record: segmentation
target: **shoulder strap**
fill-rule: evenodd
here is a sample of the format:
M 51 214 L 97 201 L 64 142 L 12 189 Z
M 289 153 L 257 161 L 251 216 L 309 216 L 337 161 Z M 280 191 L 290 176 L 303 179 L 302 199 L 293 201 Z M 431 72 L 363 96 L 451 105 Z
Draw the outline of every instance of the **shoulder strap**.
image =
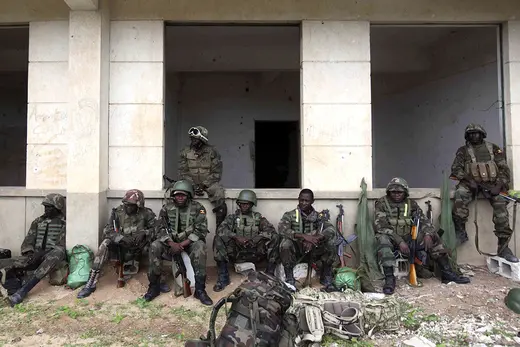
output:
M 470 143 L 468 142 L 466 146 L 467 150 L 468 153 L 471 158 L 472 162 L 475 163 L 477 162 L 473 147 L 472 147 Z
M 490 155 L 491 161 L 494 161 L 494 154 L 493 147 L 492 143 L 485 141 L 485 143 Z

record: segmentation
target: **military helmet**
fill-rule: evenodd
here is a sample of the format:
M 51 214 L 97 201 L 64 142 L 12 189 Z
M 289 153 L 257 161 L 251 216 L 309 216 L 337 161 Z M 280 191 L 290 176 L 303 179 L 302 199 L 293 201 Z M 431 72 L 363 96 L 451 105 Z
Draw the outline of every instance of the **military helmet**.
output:
M 256 194 L 254 191 L 250 190 L 242 190 L 239 194 L 238 198 L 237 199 L 237 203 L 244 202 L 251 203 L 256 206 L 257 200 Z
M 175 193 L 180 191 L 186 193 L 190 196 L 188 197 L 193 197 L 194 195 L 194 191 L 192 183 L 186 180 L 180 180 L 175 182 L 171 188 L 171 196 L 175 195 Z
M 196 127 L 191 127 L 188 132 L 191 138 L 192 137 L 200 139 L 205 143 L 208 143 L 208 131 L 205 127 L 199 126 L 194 126 Z
M 405 192 L 407 195 L 409 191 L 409 187 L 407 181 L 402 178 L 398 177 L 394 177 L 396 178 L 391 179 L 386 188 L 386 192 L 397 191 Z
M 52 193 L 45 196 L 42 202 L 42 205 L 47 206 L 52 206 L 59 210 L 59 211 L 63 211 L 65 207 L 65 197 L 60 194 L 54 193 Z
M 139 208 L 141 208 L 145 206 L 145 200 L 144 195 L 141 190 L 135 189 L 133 189 L 126 192 L 122 200 L 123 203 L 131 204 L 135 204 Z
M 504 300 L 506 306 L 514 312 L 518 314 L 520 314 L 520 288 L 512 288 L 508 293 Z
M 483 127 L 481 125 L 472 123 L 465 128 L 465 138 L 466 138 L 468 134 L 474 132 L 478 132 L 482 133 L 482 138 L 486 138 L 487 137 L 487 133 Z

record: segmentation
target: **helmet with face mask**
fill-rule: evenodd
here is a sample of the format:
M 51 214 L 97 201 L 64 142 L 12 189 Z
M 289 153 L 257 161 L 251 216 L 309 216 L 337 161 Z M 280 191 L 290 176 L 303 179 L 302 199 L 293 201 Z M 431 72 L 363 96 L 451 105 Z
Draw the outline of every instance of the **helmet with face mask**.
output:
M 138 208 L 143 208 L 145 205 L 145 200 L 144 195 L 141 190 L 135 189 L 133 189 L 126 192 L 122 200 L 123 203 L 129 204 L 133 204 L 137 205 Z
M 208 142 L 208 131 L 205 127 L 199 126 L 194 126 L 196 127 L 191 127 L 188 132 L 188 133 L 190 137 L 200 139 L 203 143 L 207 144 Z
M 406 196 L 409 194 L 409 187 L 407 181 L 402 178 L 398 177 L 394 177 L 388 184 L 386 188 L 387 195 L 390 192 L 404 192 Z

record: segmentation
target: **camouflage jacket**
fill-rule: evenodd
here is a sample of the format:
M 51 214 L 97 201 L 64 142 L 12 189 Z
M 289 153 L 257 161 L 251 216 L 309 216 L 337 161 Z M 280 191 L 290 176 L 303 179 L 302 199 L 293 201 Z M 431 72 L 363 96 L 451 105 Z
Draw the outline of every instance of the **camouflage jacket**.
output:
M 188 146 L 182 149 L 180 153 L 178 176 L 180 180 L 188 180 L 196 184 L 202 184 L 207 187 L 210 187 L 211 185 L 220 181 L 222 175 L 223 167 L 220 155 L 215 147 L 206 144 L 198 151 Z
M 44 214 L 34 220 L 31 224 L 29 231 L 21 246 L 21 253 L 24 254 L 27 252 L 32 251 L 36 252 L 42 249 L 42 245 L 47 232 L 47 238 L 45 244 L 45 249 L 61 248 L 65 251 L 66 241 L 66 223 L 65 216 L 61 215 L 55 218 L 47 218 Z
M 295 209 L 284 213 L 284 214 L 278 226 L 278 231 L 280 235 L 291 240 L 295 240 L 294 234 L 322 234 L 327 237 L 335 237 L 336 232 L 334 227 L 328 220 L 320 221 L 318 212 L 313 209 L 311 213 L 307 215 L 298 208 Z
M 272 234 L 276 232 L 274 226 L 264 217 L 260 213 L 253 211 L 248 214 L 242 214 L 240 210 L 236 210 L 234 214 L 228 215 L 218 228 L 217 233 L 220 236 L 238 236 L 252 238 L 258 235 L 260 235 L 266 238 L 270 239 Z
M 456 155 L 451 167 L 451 176 L 455 177 L 459 180 L 466 180 L 471 179 L 466 171 L 466 165 L 471 163 L 471 158 L 469 154 L 467 145 L 461 147 L 457 150 Z M 504 153 L 499 146 L 491 143 L 493 149 L 494 159 L 498 169 L 497 178 L 497 182 L 503 183 L 505 187 L 508 187 L 510 182 L 510 170 L 505 157 Z M 484 141 L 483 145 L 486 143 Z
M 152 239 L 154 235 L 156 223 L 156 215 L 150 208 L 139 208 L 135 215 L 127 215 L 124 210 L 123 205 L 121 205 L 116 208 L 115 212 L 119 220 L 119 226 L 121 234 L 116 233 L 114 229 L 114 221 L 112 213 L 110 214 L 110 218 L 103 231 L 104 237 L 116 242 L 124 237 L 122 236 L 132 236 L 137 233 L 144 231 L 147 236 Z
M 413 222 L 412 223 L 412 218 L 418 215 L 420 219 L 419 231 L 430 235 L 435 233 L 435 229 L 428 219 L 425 216 L 422 210 L 416 202 L 408 198 L 397 204 L 385 196 L 375 201 L 375 209 L 374 213 L 375 217 L 375 233 L 384 234 L 388 235 L 398 244 L 404 241 L 403 237 L 410 235 Z
M 201 240 L 205 241 L 206 236 L 209 232 L 208 227 L 206 210 L 203 205 L 196 201 L 190 200 L 184 208 L 178 208 L 175 204 L 171 202 L 163 206 L 159 214 L 159 230 L 157 239 L 162 242 L 166 243 L 170 241 L 181 242 L 188 239 L 194 242 Z M 165 223 L 165 217 L 167 217 L 168 227 Z M 169 225 L 170 232 L 168 229 Z

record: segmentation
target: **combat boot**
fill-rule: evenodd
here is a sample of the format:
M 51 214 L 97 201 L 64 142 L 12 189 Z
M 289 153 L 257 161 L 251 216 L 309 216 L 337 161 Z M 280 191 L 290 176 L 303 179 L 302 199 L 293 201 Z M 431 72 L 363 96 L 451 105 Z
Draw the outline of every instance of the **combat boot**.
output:
M 13 307 L 17 304 L 21 303 L 23 300 L 28 294 L 30 290 L 31 290 L 39 283 L 40 279 L 37 278 L 33 276 L 33 277 L 28 280 L 17 292 L 10 296 L 8 298 L 10 304 L 12 308 Z
M 213 209 L 212 212 L 214 212 L 216 217 L 216 225 L 217 229 L 227 216 L 227 206 L 224 201 L 223 203 Z
M 469 240 L 468 237 L 465 227 L 466 223 L 459 218 L 455 217 L 453 220 L 455 228 L 456 239 L 457 241 L 457 246 L 459 246 Z
M 79 299 L 84 298 L 89 296 L 96 290 L 96 286 L 99 276 L 100 271 L 98 270 L 91 270 L 89 276 L 88 280 L 86 284 L 82 290 L 78 293 L 77 298 Z
M 230 284 L 230 281 L 228 269 L 228 263 L 226 262 L 219 261 L 218 263 L 217 261 L 218 272 L 218 276 L 217 283 L 213 286 L 213 290 L 216 292 L 220 292 L 221 291 L 227 286 Z
M 332 269 L 331 265 L 325 265 L 324 263 L 322 270 L 320 278 L 320 284 L 321 284 L 326 287 L 328 287 L 332 285 L 333 279 L 332 273 Z
M 285 281 L 293 286 L 295 286 L 296 280 L 295 282 L 294 273 L 294 268 L 291 266 L 284 266 L 285 277 Z
M 275 276 L 275 272 L 276 266 L 277 264 L 270 262 L 267 264 L 266 271 L 265 269 L 266 274 L 273 276 Z
M 498 256 L 510 262 L 515 263 L 519 262 L 519 259 L 516 257 L 508 246 L 509 239 L 507 238 L 499 238 L 498 241 L 498 248 L 497 250 Z
M 206 276 L 197 276 L 195 279 L 195 291 L 194 296 L 197 300 L 198 298 L 202 304 L 209 306 L 213 305 L 213 301 L 212 300 L 208 295 L 205 289 Z
M 441 271 L 441 281 L 445 284 L 450 282 L 454 282 L 458 284 L 465 284 L 470 283 L 470 279 L 466 277 L 460 276 L 455 272 L 453 270 L 449 262 L 449 258 L 446 256 L 440 258 L 437 262 L 440 267 Z
M 417 276 L 418 278 L 427 279 L 432 278 L 434 274 L 428 269 L 423 265 L 416 265 L 416 270 Z
M 390 266 L 391 267 L 383 267 L 383 270 L 385 278 L 385 282 L 383 288 L 383 293 L 387 295 L 390 295 L 394 293 L 396 284 L 396 280 L 394 274 L 394 267 Z
M 149 302 L 156 298 L 156 297 L 160 295 L 161 291 L 160 284 L 160 276 L 156 275 L 148 275 L 149 284 L 147 292 L 143 297 L 145 301 Z

